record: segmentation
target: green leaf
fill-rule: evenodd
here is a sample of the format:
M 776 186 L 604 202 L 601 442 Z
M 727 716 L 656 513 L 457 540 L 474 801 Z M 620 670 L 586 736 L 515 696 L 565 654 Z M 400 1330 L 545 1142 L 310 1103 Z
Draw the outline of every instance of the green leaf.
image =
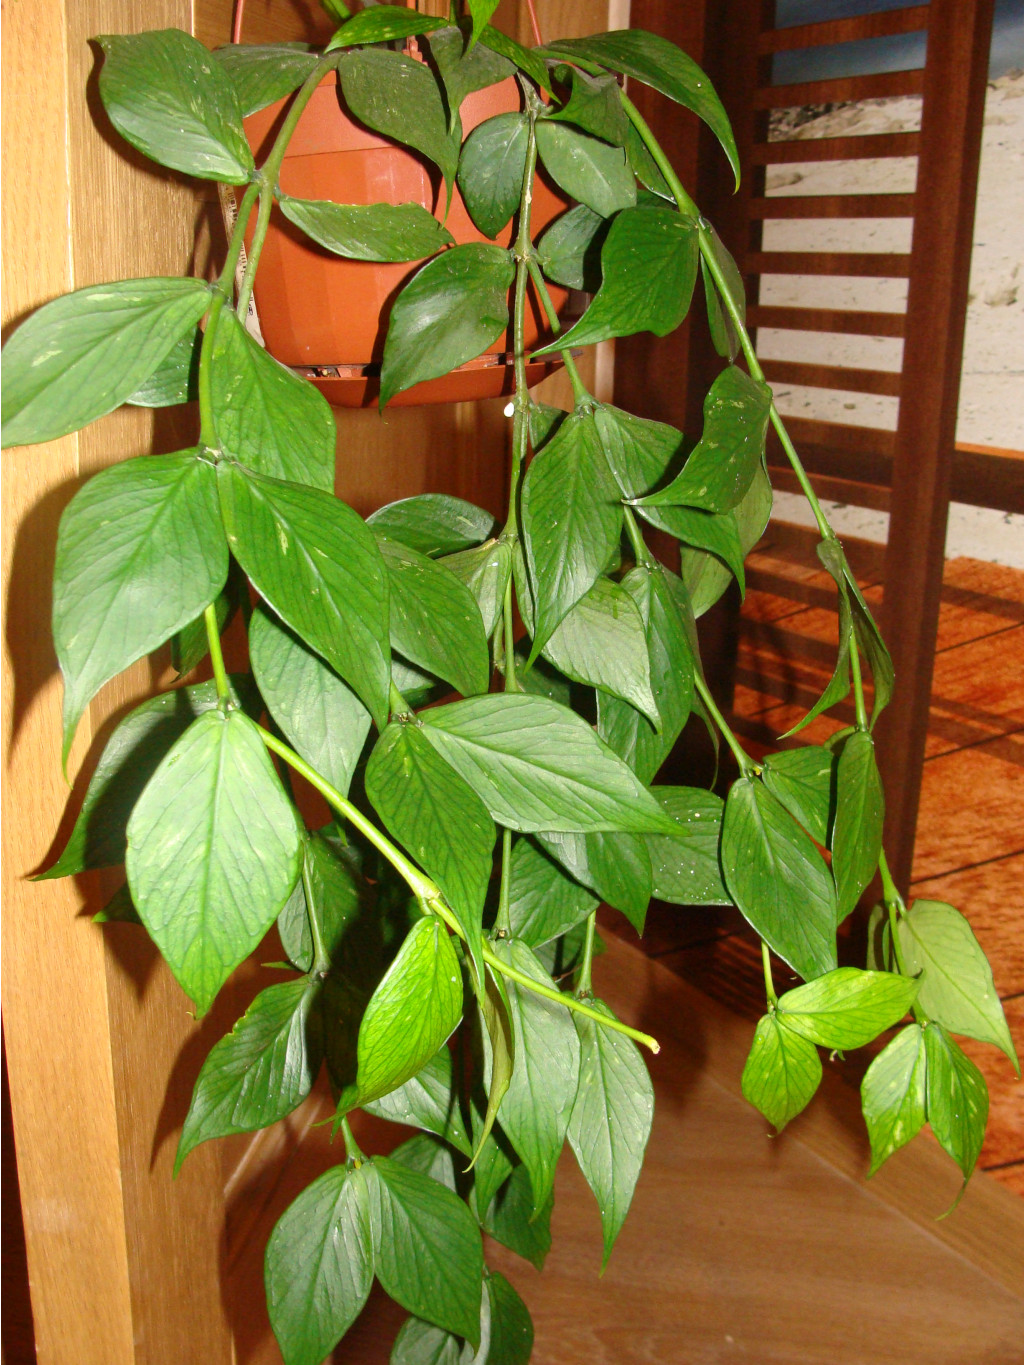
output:
M 215 683 L 208 682 L 158 694 L 129 713 L 114 729 L 91 777 L 79 815 L 58 860 L 37 878 L 41 880 L 63 877 L 89 870 L 123 864 L 125 851 L 125 829 L 135 803 L 165 754 L 198 716 L 219 706 Z M 245 681 L 235 677 L 232 684 L 237 688 Z
M 179 679 L 189 674 L 209 653 L 209 639 L 204 612 L 174 634 L 171 640 L 171 662 Z M 222 636 L 225 630 L 244 600 L 248 605 L 249 597 L 249 586 L 242 571 L 235 561 L 230 560 L 226 584 L 212 604 L 215 616 L 217 635 Z
M 723 801 L 713 793 L 696 787 L 654 787 L 651 792 L 677 823 L 677 831 L 671 836 L 646 836 L 646 842 L 652 864 L 654 897 L 670 903 L 685 905 L 726 905 L 732 902 L 722 877 L 719 856 L 723 811 Z
M 938 901 L 918 899 L 898 923 L 899 940 L 907 973 L 920 976 L 919 1005 L 926 1015 L 951 1031 L 993 1044 L 1004 1052 L 1020 1075 L 1019 1062 L 987 959 L 966 918 L 952 906 Z
M 492 868 L 492 856 L 496 833 L 493 820 L 477 794 L 425 737 L 417 721 L 390 724 L 379 739 L 368 761 L 365 777 L 366 793 L 392 834 L 437 883 L 465 933 L 479 981 L 483 979 L 482 940 L 482 913 Z
M 829 750 L 819 746 L 808 745 L 768 755 L 763 761 L 762 778 L 764 785 L 789 813 L 801 823 L 817 843 L 827 847 L 833 817 L 837 759 Z
M 697 114 L 712 130 L 725 151 L 739 184 L 740 166 L 735 140 L 725 111 L 706 75 L 680 48 L 661 36 L 637 28 L 550 43 L 550 51 L 594 62 L 608 69 L 635 78 Z
M 984 1140 L 989 1104 L 987 1085 L 981 1072 L 939 1023 L 931 1022 L 923 1029 L 927 1066 L 927 1117 L 935 1137 L 960 1168 L 966 1181 L 973 1171 Z
M 368 1112 L 388 1121 L 421 1128 L 436 1134 L 468 1157 L 472 1152 L 459 1107 L 458 1093 L 453 1084 L 451 1055 L 446 1047 L 442 1047 L 416 1075 L 396 1090 L 364 1105 Z
M 254 723 L 239 711 L 209 711 L 198 718 L 160 764 L 141 796 L 128 823 L 126 864 L 131 894 L 139 914 L 183 989 L 193 1000 L 202 1016 L 231 972 L 260 942 L 290 894 L 299 872 L 301 845 L 297 814 L 285 795 Z
M 545 275 L 550 279 L 569 288 L 594 292 L 600 287 L 600 252 L 608 222 L 584 204 L 579 204 L 555 220 L 543 233 L 537 243 L 538 261 Z
M 764 941 L 808 981 L 836 968 L 836 896 L 830 872 L 810 839 L 765 787 L 755 779 L 741 777 L 731 787 L 724 810 L 721 850 L 721 861 L 726 885 L 734 902 Z
M 494 12 L 498 8 L 499 0 L 468 0 L 467 6 L 472 22 L 472 31 L 467 45 L 472 49 L 488 24 Z
M 700 441 L 691 453 L 679 474 L 667 487 L 645 497 L 641 502 L 646 506 L 672 506 L 681 504 L 719 513 L 730 511 L 742 501 L 763 461 L 772 397 L 769 385 L 752 379 L 743 371 L 733 366 L 723 371 L 714 382 L 704 401 L 704 427 Z
M 710 332 L 716 351 L 732 363 L 741 349 L 740 338 L 724 305 L 707 264 L 702 256 L 701 266 Z M 711 224 L 705 224 L 705 240 L 709 243 L 711 252 L 727 284 L 731 297 L 738 305 L 741 317 L 745 323 L 746 307 L 744 281 L 736 263 Z
M 390 1153 L 391 1160 L 410 1170 L 418 1172 L 431 1178 L 453 1192 L 458 1193 L 454 1162 L 451 1151 L 435 1137 L 422 1132 L 410 1139 Z M 443 1048 L 439 1056 L 448 1050 Z
M 851 570 L 843 554 L 844 577 L 849 593 L 851 612 L 858 642 L 867 658 L 871 673 L 874 689 L 871 718 L 871 727 L 875 724 L 880 713 L 892 698 L 895 685 L 895 675 L 891 656 Z
M 484 1231 L 504 1246 L 530 1262 L 538 1271 L 542 1270 L 551 1245 L 550 1220 L 554 1202 L 554 1194 L 552 1190 L 539 1213 L 535 1211 L 529 1170 L 524 1164 L 518 1164 L 495 1195 L 481 1221 Z
M 461 972 L 447 932 L 437 918 L 421 919 L 414 924 L 395 959 L 374 992 L 359 1029 L 357 1092 L 348 1108 L 375 1100 L 411 1080 L 433 1057 L 457 1025 L 462 1015 Z
M 618 829 L 639 833 L 672 830 L 673 824 L 627 766 L 598 737 L 585 720 L 563 706 L 540 697 L 508 693 L 476 698 L 430 709 L 421 715 L 423 734 L 474 789 L 499 823 L 524 833 L 539 830 L 593 831 Z
M 482 618 L 485 635 L 490 638 L 496 627 L 503 608 L 504 596 L 512 570 L 512 550 L 509 541 L 492 539 L 475 548 L 445 556 L 441 562 L 464 583 L 474 597 Z
M 242 126 L 242 111 L 231 79 L 209 51 L 192 36 L 176 28 L 124 36 L 101 36 L 97 40 L 105 55 L 99 78 L 99 93 L 112 124 L 134 146 L 156 162 L 189 175 L 236 184 L 246 184 L 255 165 Z
M 581 1047 L 579 1084 L 566 1135 L 600 1208 L 604 1242 L 603 1270 L 628 1211 L 641 1169 L 653 1118 L 654 1100 L 653 1085 L 638 1049 L 631 1040 L 577 1013 L 573 1018 Z M 601 1013 L 614 1017 L 602 1000 L 591 1002 Z
M 215 430 L 223 453 L 259 473 L 334 493 L 335 427 L 329 404 L 312 385 L 272 358 L 245 329 L 234 314 L 226 311 L 219 318 L 213 342 L 210 369 L 211 400 Z
M 507 249 L 484 243 L 471 243 L 455 247 L 427 263 L 402 290 L 392 307 L 381 376 L 380 405 L 382 409 L 392 397 L 423 380 L 439 377 L 484 352 L 508 327 L 508 292 L 513 276 L 513 261 Z
M 321 1365 L 354 1321 L 368 1298 L 373 1278 L 376 1239 L 380 1236 L 379 1217 L 375 1235 L 370 1184 L 374 1166 L 350 1169 L 343 1165 L 332 1168 L 305 1189 L 279 1219 L 268 1241 L 265 1260 L 265 1279 L 268 1313 L 285 1365 Z
M 490 681 L 490 657 L 482 618 L 472 593 L 446 566 L 378 533 L 376 541 L 388 571 L 390 604 L 390 634 L 393 648 L 418 666 L 450 682 L 463 696 L 486 692 Z
M 338 675 L 276 618 L 260 606 L 252 615 L 249 630 L 250 663 L 258 686 L 271 715 L 296 752 L 343 794 L 347 794 L 372 721 L 368 711 Z
M 449 126 L 454 127 L 457 114 L 464 99 L 473 92 L 496 84 L 514 74 L 515 68 L 513 64 L 483 44 L 473 43 L 467 49 L 462 28 L 451 25 L 431 33 L 428 41 L 431 55 L 435 61 L 445 88 L 449 111 Z
M 408 1317 L 395 1340 L 389 1360 L 389 1365 L 472 1365 L 478 1355 L 469 1343 L 461 1343 L 458 1337 L 416 1317 Z M 484 1347 L 483 1321 L 481 1321 L 481 1351 Z
M 462 499 L 443 493 L 426 493 L 403 499 L 389 504 L 372 513 L 366 520 L 377 534 L 399 541 L 422 554 L 430 556 L 448 555 L 477 546 L 491 536 L 495 526 L 495 519 L 490 513 Z
M 422 205 L 410 203 L 398 205 L 385 203 L 363 204 L 342 204 L 321 200 L 306 200 L 280 194 L 277 199 L 283 215 L 320 246 L 340 256 L 357 260 L 380 262 L 417 261 L 433 255 L 455 241 L 450 233 Z
M 886 972 L 863 971 L 852 967 L 839 967 L 804 985 L 782 995 L 778 1003 L 777 1017 L 783 1025 L 813 1042 L 831 1049 L 847 1050 L 863 1046 L 904 1017 L 917 995 L 918 983 L 910 978 Z
M 551 87 L 546 65 L 542 59 L 534 50 L 526 48 L 491 25 L 487 25 L 478 35 L 479 42 L 506 59 L 525 73 L 542 89 L 550 93 Z
M 536 836 L 541 846 L 559 861 L 575 879 L 604 902 L 623 913 L 641 935 L 652 890 L 651 861 L 644 841 L 639 835 L 617 833 L 541 833 Z
M 124 400 L 128 405 L 151 408 L 169 407 L 198 400 L 198 374 L 203 334 L 200 328 L 183 333 L 150 376 Z
M 459 188 L 473 222 L 488 237 L 495 238 L 519 207 L 529 139 L 529 119 L 523 113 L 503 113 L 487 119 L 471 132 L 463 145 L 459 161 L 458 180 Z
M 389 704 L 390 654 L 388 635 L 388 586 L 385 568 L 372 533 L 352 509 L 322 491 L 262 476 L 227 461 L 217 467 L 221 509 L 230 547 L 259 593 L 303 642 L 315 650 L 356 691 L 381 729 L 386 724 Z
M 288 96 L 302 85 L 317 64 L 318 54 L 307 45 L 300 43 L 245 45 L 232 43 L 215 49 L 212 55 L 227 74 L 234 89 L 242 115 L 246 117 L 271 104 Z
M 410 1312 L 478 1345 L 480 1337 L 480 1287 L 483 1268 L 482 1246 L 479 1229 L 466 1204 L 457 1195 L 433 1179 L 387 1158 L 377 1156 L 372 1163 L 379 1180 L 381 1235 L 376 1261 L 376 1272 L 386 1292 Z
M 617 147 L 624 147 L 628 136 L 629 121 L 621 104 L 619 83 L 611 76 L 592 76 L 577 68 L 562 65 L 555 71 L 560 83 L 571 82 L 570 98 L 566 104 L 547 113 L 547 117 L 556 122 L 562 121 L 572 123 L 591 135 Z
M 103 684 L 193 620 L 219 593 L 227 578 L 227 548 L 217 511 L 214 467 L 193 452 L 137 458 L 102 470 L 80 490 L 61 516 L 54 571 L 53 636 L 64 681 L 64 762 L 85 706 Z
M 60 297 L 33 313 L 14 333 L 3 349 L 2 443 L 4 447 L 50 441 L 85 426 L 125 402 L 154 374 L 184 335 L 191 336 L 194 325 L 210 306 L 209 286 L 202 280 L 149 278 L 91 286 Z
M 696 617 L 703 615 L 721 596 L 730 583 L 730 573 L 716 555 L 705 551 L 683 547 L 680 554 L 680 571 Z M 763 467 L 758 467 L 748 492 L 732 511 L 723 516 L 735 519 L 741 552 L 745 556 L 761 538 L 768 523 L 773 502 L 771 484 Z M 679 509 L 637 507 L 638 511 L 650 520 L 654 514 L 667 515 Z
M 401 53 L 382 49 L 369 48 L 350 53 L 341 59 L 339 67 L 344 99 L 352 114 L 371 129 L 417 150 L 439 167 L 450 190 L 456 174 L 461 138 L 459 129 L 449 134 L 447 113 L 438 82 L 427 65 Z M 362 14 L 353 17 L 352 24 L 362 19 Z
M 624 759 L 644 783 L 650 782 L 668 755 L 692 710 L 695 663 L 691 633 L 692 621 L 686 621 L 681 610 L 682 584 L 659 564 L 650 571 L 635 568 L 622 579 L 622 585 L 635 599 L 646 624 L 652 688 L 661 719 L 659 732 L 634 708 L 604 694 L 598 694 L 598 730 L 604 740 Z
M 814 1044 L 783 1027 L 776 1014 L 767 1014 L 760 1019 L 740 1083 L 744 1097 L 780 1131 L 805 1108 L 820 1084 L 822 1073 L 820 1058 Z
M 536 947 L 560 936 L 584 920 L 598 905 L 598 899 L 568 875 L 553 857 L 528 838 L 520 838 L 514 843 L 510 865 L 509 896 L 510 925 L 513 936 L 531 947 Z
M 318 1021 L 314 1012 L 320 983 L 303 978 L 272 986 L 260 993 L 233 1029 L 212 1048 L 199 1074 L 178 1147 L 175 1165 L 176 1173 L 191 1150 L 208 1139 L 253 1131 L 270 1125 L 293 1111 L 309 1095 L 323 1056 Z
M 570 415 L 529 466 L 522 487 L 521 523 L 535 606 L 535 627 L 531 659 L 536 657 L 566 614 L 590 589 L 606 567 L 621 535 L 622 508 L 592 413 Z
M 639 133 L 631 122 L 627 122 L 626 134 L 624 146 L 631 166 L 638 181 L 649 191 L 661 198 L 674 203 L 674 196 L 665 178 Z
M 568 1009 L 535 993 L 511 980 L 506 983 L 516 1041 L 515 1064 L 509 1086 L 499 1110 L 499 1122 L 530 1174 L 534 1216 L 540 1212 L 551 1195 L 557 1161 L 564 1142 L 576 1092 L 580 1061 L 580 1044 Z M 492 948 L 496 955 L 523 974 L 549 987 L 554 984 L 526 945 L 515 940 L 496 940 Z
M 816 547 L 817 555 L 825 568 L 837 583 L 838 635 L 837 657 L 833 673 L 821 696 L 799 723 L 789 730 L 783 738 L 796 734 L 820 714 L 844 699 L 850 691 L 850 648 L 853 635 L 853 619 L 848 586 L 842 569 L 846 559 L 837 541 L 823 540 Z
M 832 843 L 832 869 L 837 888 L 838 918 L 840 922 L 852 911 L 876 872 L 881 851 L 884 815 L 884 793 L 876 762 L 873 741 L 869 734 L 858 731 L 847 740 L 838 759 L 836 781 L 837 801 Z
M 871 1063 L 864 1077 L 861 1088 L 862 1107 L 871 1145 L 872 1160 L 869 1175 L 873 1175 L 889 1156 L 913 1139 L 923 1126 L 926 1115 L 926 1060 L 924 1031 L 915 1022 L 902 1030 Z
M 359 11 L 341 25 L 325 48 L 325 52 L 358 45 L 390 42 L 429 32 L 444 25 L 445 20 L 416 12 L 404 7 L 386 4 L 377 4 Z
M 696 276 L 699 254 L 696 220 L 667 207 L 657 208 L 626 208 L 615 217 L 601 250 L 602 283 L 593 301 L 581 319 L 555 341 L 533 353 L 538 357 L 566 347 L 594 344 L 610 338 L 628 336 L 644 330 L 663 337 L 677 328 L 688 312 Z
M 125 882 L 114 894 L 102 909 L 92 916 L 92 922 L 96 924 L 111 923 L 131 923 L 142 927 L 142 922 L 131 900 L 129 888 Z
M 506 1278 L 498 1272 L 490 1272 L 485 1283 L 490 1302 L 490 1341 L 487 1359 L 488 1365 L 529 1365 L 534 1341 L 533 1325 L 526 1305 Z
M 627 702 L 640 711 L 656 726 L 660 726 L 660 716 L 652 690 L 644 619 L 629 592 L 608 578 L 600 577 L 589 591 L 570 610 L 551 634 L 543 651 L 546 658 L 566 676 L 575 681 L 596 687 Z
M 278 930 L 284 950 L 289 960 L 305 973 L 314 968 L 315 956 L 309 921 L 310 912 L 305 882 L 309 885 L 313 899 L 312 911 L 316 914 L 327 954 L 336 964 L 345 957 L 346 941 L 363 910 L 363 900 L 347 849 L 324 831 L 305 835 L 303 853 L 305 878 L 300 881 L 278 916 Z
M 544 168 L 559 187 L 570 197 L 586 205 L 603 218 L 636 205 L 636 184 L 634 175 L 623 150 L 591 137 L 571 126 L 541 119 L 536 126 L 536 139 L 539 158 Z
M 471 1116 L 473 1128 L 473 1156 L 471 1165 L 475 1168 L 473 1193 L 478 1209 L 487 1207 L 491 1194 L 511 1169 L 511 1165 L 492 1133 L 500 1105 L 507 1091 L 513 1069 L 516 1046 L 509 997 L 502 977 L 488 965 L 481 989 L 476 990 L 480 1019 L 484 1027 L 480 1037 L 484 1066 L 483 1070 L 486 1087 L 486 1108 L 481 1116 L 475 1095 L 471 1097 Z

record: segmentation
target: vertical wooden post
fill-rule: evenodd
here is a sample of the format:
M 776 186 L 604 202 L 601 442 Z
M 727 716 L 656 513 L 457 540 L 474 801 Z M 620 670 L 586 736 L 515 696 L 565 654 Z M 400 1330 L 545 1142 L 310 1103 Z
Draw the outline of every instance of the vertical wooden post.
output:
M 929 11 L 923 106 L 901 390 L 885 568 L 883 627 L 894 660 L 897 682 L 893 702 L 880 723 L 880 754 L 887 795 L 887 848 L 897 880 L 905 891 L 910 875 L 929 710 L 956 425 L 976 191 L 993 8 L 992 0 L 932 0 Z

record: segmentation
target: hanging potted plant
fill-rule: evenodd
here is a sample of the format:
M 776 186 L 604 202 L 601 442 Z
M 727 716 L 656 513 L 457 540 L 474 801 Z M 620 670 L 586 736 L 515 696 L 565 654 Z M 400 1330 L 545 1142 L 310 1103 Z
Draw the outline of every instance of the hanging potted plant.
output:
M 653 1093 L 640 1050 L 658 1046 L 593 994 L 597 905 L 606 900 L 641 930 L 648 901 L 736 905 L 763 942 L 766 1004 L 743 1075 L 744 1094 L 779 1129 L 810 1102 L 822 1072 L 818 1047 L 848 1051 L 900 1026 L 865 1074 L 863 1100 L 875 1168 L 928 1123 L 968 1180 L 979 1153 L 988 1108 L 984 1081 L 951 1035 L 987 1039 L 1016 1059 L 987 963 L 963 916 L 947 904 L 903 902 L 886 868 L 872 726 L 893 688 L 887 650 L 782 424 L 747 334 L 738 272 L 619 82 L 641 80 L 705 120 L 736 167 L 729 121 L 703 73 L 670 42 L 636 30 L 524 49 L 487 26 L 493 4 L 473 3 L 465 26 L 431 30 L 435 65 L 417 66 L 447 100 L 451 128 L 483 47 L 514 66 L 520 105 L 481 121 L 442 168 L 487 240 L 453 244 L 423 201 L 359 206 L 289 197 L 281 167 L 303 111 L 357 48 L 394 74 L 376 93 L 387 137 L 421 145 L 391 42 L 426 28 L 405 10 L 379 5 L 345 21 L 324 53 L 211 54 L 178 30 L 102 39 L 101 98 L 117 131 L 163 166 L 242 188 L 238 218 L 219 279 L 134 279 L 76 291 L 39 309 L 6 345 L 2 441 L 8 446 L 58 438 L 127 402 L 170 403 L 198 391 L 199 433 L 189 450 L 135 458 L 95 475 L 66 508 L 56 551 L 53 630 L 64 681 L 64 758 L 84 707 L 108 678 L 173 639 L 182 674 L 209 657 L 210 678 L 161 693 L 121 720 L 98 763 L 68 843 L 47 877 L 125 862 L 128 880 L 107 914 L 144 924 L 200 1016 L 275 923 L 289 971 L 264 989 L 201 1066 L 177 1161 L 201 1142 L 274 1124 L 302 1103 L 325 1065 L 336 1101 L 340 1157 L 283 1214 L 266 1247 L 268 1313 L 287 1365 L 319 1365 L 362 1310 L 374 1278 L 409 1312 L 391 1360 L 528 1361 L 533 1327 L 514 1287 L 484 1265 L 481 1231 L 524 1253 L 550 1219 L 555 1162 L 568 1141 L 599 1202 L 606 1261 L 629 1207 L 652 1121 Z M 362 518 L 334 497 L 334 419 L 321 393 L 263 351 L 242 325 L 276 208 L 325 250 L 360 229 L 384 257 L 429 257 L 394 298 L 381 362 L 380 405 L 475 359 L 511 330 L 514 385 L 509 499 L 504 523 L 451 496 L 412 497 Z M 837 584 L 841 630 L 835 674 L 808 719 L 853 693 L 856 722 L 826 745 L 787 749 L 754 763 L 703 683 L 697 624 L 764 531 L 771 503 L 763 446 L 774 425 L 819 522 L 819 558 Z M 582 383 L 571 349 L 646 329 L 663 336 L 686 316 L 699 274 L 712 337 L 723 361 L 691 448 L 675 428 L 597 401 Z M 675 740 L 694 715 L 726 743 L 739 773 L 726 795 L 656 781 Z M 570 412 L 535 403 L 529 392 L 531 286 L 555 338 L 532 354 L 561 356 L 574 391 Z M 879 871 L 883 889 L 866 968 L 838 965 L 836 931 Z M 386 1157 L 361 1151 L 348 1118 L 358 1108 L 422 1131 Z M 247 102 L 295 89 L 271 143 L 255 160 L 243 123 Z M 576 204 L 537 236 L 534 208 L 537 165 Z M 589 284 L 596 265 L 595 296 L 584 316 L 563 333 L 550 287 Z M 249 669 L 228 673 L 220 637 L 233 607 L 246 615 Z M 306 829 L 291 784 L 309 784 L 332 808 L 333 824 Z M 680 575 L 650 553 L 647 526 L 681 541 Z M 773 953 L 807 983 L 776 993 Z

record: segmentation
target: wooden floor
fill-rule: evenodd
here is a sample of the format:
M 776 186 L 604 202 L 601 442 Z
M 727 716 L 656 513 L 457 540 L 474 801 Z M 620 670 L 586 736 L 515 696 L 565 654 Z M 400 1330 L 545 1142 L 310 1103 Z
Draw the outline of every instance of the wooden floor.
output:
M 946 564 L 912 893 L 951 902 L 968 917 L 989 958 L 1019 1052 L 1024 1056 L 1024 572 L 960 558 Z M 754 755 L 766 753 L 819 695 L 832 666 L 836 629 L 832 580 L 813 569 L 813 550 L 799 533 L 773 524 L 757 553 L 748 560 L 748 591 L 740 622 L 733 723 Z M 734 912 L 697 912 L 654 906 L 643 944 L 647 952 L 746 1018 L 757 1018 L 764 1004 L 760 957 L 751 933 Z M 967 1041 L 964 1046 L 986 1075 L 991 1095 L 991 1118 L 980 1166 L 1024 1196 L 1024 1090 L 1004 1057 L 993 1048 Z M 878 602 L 882 563 L 875 548 L 854 543 L 851 555 L 867 598 Z M 837 719 L 819 718 L 803 735 L 818 742 L 853 716 L 838 707 Z M 858 1083 L 860 1072 L 851 1066 L 849 1078 Z

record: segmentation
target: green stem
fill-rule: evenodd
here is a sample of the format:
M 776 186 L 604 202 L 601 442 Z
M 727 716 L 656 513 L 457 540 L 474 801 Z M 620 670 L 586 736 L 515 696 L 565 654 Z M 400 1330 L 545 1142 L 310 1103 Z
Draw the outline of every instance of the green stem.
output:
M 349 1162 L 359 1166 L 368 1160 L 356 1141 L 347 1117 L 345 1116 L 340 1119 L 340 1127 L 344 1140 L 347 1158 Z
M 332 966 L 331 959 L 324 940 L 318 913 L 316 909 L 309 859 L 304 856 L 301 874 L 314 953 L 312 972 L 320 976 L 325 976 Z
M 557 335 L 562 331 L 562 324 L 532 248 L 526 264 L 530 278 L 542 303 L 552 331 Z M 584 385 L 570 350 L 566 348 L 559 352 L 573 390 L 574 400 L 577 405 L 592 401 L 592 396 Z
M 225 666 L 216 614 L 215 603 L 210 603 L 203 612 L 218 699 L 222 706 L 231 701 L 231 695 L 227 672 Z
M 586 923 L 585 937 L 577 987 L 577 998 L 583 998 L 592 994 L 592 964 L 596 934 L 596 910 L 588 916 Z
M 778 1003 L 778 998 L 774 987 L 769 949 L 767 944 L 761 939 L 762 962 L 767 1000 L 770 1008 L 774 1009 Z
M 485 946 L 483 953 L 484 959 L 492 968 L 519 985 L 564 1006 L 570 1010 L 590 1018 L 602 1025 L 627 1036 L 647 1047 L 656 1055 L 660 1050 L 660 1045 L 654 1038 L 619 1021 L 552 987 L 548 987 L 505 963 Z
M 656 560 L 646 545 L 632 509 L 627 506 L 623 506 L 624 522 L 637 565 L 650 569 L 654 567 Z
M 425 902 L 440 896 L 438 887 L 408 860 L 403 853 L 363 815 L 361 811 L 286 744 L 261 726 L 256 726 L 266 747 L 280 757 L 315 788 L 335 810 L 359 830 L 376 849 L 386 858 L 405 880 L 419 900 Z
M 337 50 L 322 56 L 297 93 L 282 124 L 272 149 L 259 171 L 256 182 L 259 194 L 259 210 L 237 304 L 238 316 L 244 316 L 251 295 L 254 279 L 269 223 L 275 195 L 280 193 L 278 181 L 281 166 L 287 147 L 298 121 L 319 83 L 329 71 L 335 69 L 344 52 Z
M 697 204 L 686 191 L 649 126 L 626 95 L 620 92 L 623 108 L 640 135 L 665 179 L 681 213 L 696 218 L 700 253 L 720 295 L 738 338 L 751 376 L 757 381 L 764 382 L 764 375 L 744 320 L 740 300 L 736 299 L 720 265 L 714 247 L 714 240 Z M 813 513 L 822 539 L 835 539 L 835 534 L 825 515 L 815 492 L 773 400 L 771 408 L 770 419 Z
M 850 660 L 856 712 L 856 723 L 858 729 L 865 732 L 869 731 L 869 725 L 864 693 L 862 673 L 856 636 L 854 632 L 850 644 Z
M 511 934 L 510 911 L 510 887 L 511 867 L 512 831 L 506 828 L 502 832 L 502 844 L 501 875 L 498 906 L 494 926 L 495 933 L 500 937 L 507 937 Z
M 722 735 L 736 760 L 742 776 L 751 780 L 758 770 L 753 761 L 744 750 L 719 709 L 699 670 L 695 672 L 694 687 L 704 706 Z
M 247 188 L 240 204 L 224 264 L 218 280 L 218 287 L 229 300 L 234 296 L 234 277 L 237 264 L 243 248 L 245 229 L 253 204 L 260 192 L 260 183 L 254 180 Z
M 216 293 L 208 316 L 201 347 L 197 384 L 200 415 L 200 444 L 212 450 L 216 449 L 217 440 L 213 413 L 211 367 L 214 339 L 220 317 L 227 301 L 223 293 Z
M 502 611 L 503 633 L 503 644 L 505 664 L 505 692 L 522 691 L 516 673 L 513 608 L 512 581 L 511 574 L 506 585 Z

